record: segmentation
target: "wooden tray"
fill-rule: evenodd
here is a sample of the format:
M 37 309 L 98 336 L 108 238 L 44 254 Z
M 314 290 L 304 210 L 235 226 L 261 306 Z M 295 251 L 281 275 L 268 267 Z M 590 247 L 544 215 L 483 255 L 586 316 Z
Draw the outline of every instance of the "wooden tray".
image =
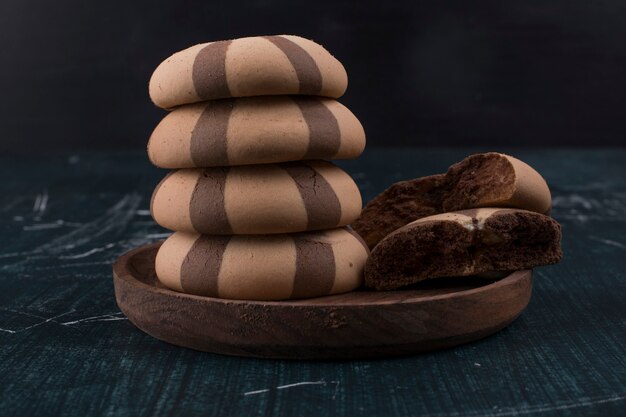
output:
M 439 279 L 402 291 L 378 292 L 363 290 L 345 294 L 295 301 L 269 302 L 229 300 L 187 295 L 164 288 L 155 277 L 154 261 L 160 242 L 137 248 L 121 256 L 113 266 L 114 285 L 117 303 L 126 316 L 140 329 L 158 339 L 177 345 L 220 354 L 270 358 L 307 359 L 338 358 L 358 358 L 403 355 L 449 347 L 483 338 L 505 327 L 519 315 L 529 302 L 532 286 L 532 271 L 519 271 L 497 281 L 472 278 Z

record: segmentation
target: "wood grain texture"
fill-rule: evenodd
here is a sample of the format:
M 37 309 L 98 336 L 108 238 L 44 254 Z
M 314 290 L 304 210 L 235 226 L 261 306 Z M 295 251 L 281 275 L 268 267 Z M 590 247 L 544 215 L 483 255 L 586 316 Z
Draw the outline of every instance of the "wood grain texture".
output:
M 563 263 L 534 270 L 533 295 L 527 310 L 508 327 L 488 338 L 454 348 L 398 358 L 371 360 L 315 361 L 262 360 L 209 354 L 164 343 L 138 330 L 116 306 L 111 275 L 112 262 L 131 248 L 169 236 L 148 215 L 150 193 L 164 173 L 150 165 L 144 153 L 57 153 L 13 155 L 0 154 L 0 229 L 0 413 L 4 416 L 210 416 L 296 416 L 300 417 L 421 416 L 437 417 L 574 416 L 622 416 L 626 403 L 626 360 L 623 352 L 626 341 L 624 290 L 626 286 L 626 150 L 537 150 L 480 148 L 450 149 L 382 149 L 369 147 L 360 159 L 339 164 L 358 182 L 365 202 L 395 181 L 436 173 L 473 152 L 503 151 L 528 162 L 546 177 L 554 196 L 553 216 L 563 225 Z
M 516 318 L 528 304 L 532 287 L 532 271 L 518 271 L 497 282 L 467 278 L 450 281 L 434 281 L 419 289 L 387 292 L 359 291 L 339 295 L 291 301 L 269 302 L 228 300 L 178 293 L 165 288 L 156 278 L 154 262 L 160 242 L 137 248 L 121 256 L 113 266 L 114 285 L 118 306 L 137 327 L 157 338 L 173 344 L 213 353 L 268 358 L 297 359 L 350 359 L 404 355 L 450 347 L 476 340 L 502 329 Z

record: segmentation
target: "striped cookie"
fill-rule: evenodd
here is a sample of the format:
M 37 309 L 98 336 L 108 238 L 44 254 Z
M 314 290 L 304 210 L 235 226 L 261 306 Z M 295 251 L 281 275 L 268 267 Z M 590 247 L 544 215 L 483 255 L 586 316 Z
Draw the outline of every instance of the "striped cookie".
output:
M 281 35 L 252 37 L 199 44 L 176 53 L 160 64 L 152 75 L 149 86 L 150 97 L 157 106 L 168 109 L 183 104 L 230 97 L 295 94 L 313 95 L 337 98 L 344 94 L 347 87 L 347 74 L 342 64 L 320 45 L 312 41 L 297 36 Z
M 518 159 L 508 155 L 492 152 L 472 155 L 451 166 L 445 174 L 429 176 L 396 183 L 370 201 L 363 210 L 360 216 L 353 224 L 354 229 L 360 234 L 371 248 L 391 232 L 419 218 L 439 213 L 482 207 L 502 207 L 517 208 L 547 214 L 551 208 L 551 193 L 545 180 L 535 169 Z
M 209 236 L 190 233 L 176 232 L 165 241 L 158 252 L 155 265 L 157 276 L 164 285 L 173 290 L 203 296 L 235 299 L 258 300 L 278 300 L 315 297 L 351 291 L 361 285 L 363 269 L 369 251 L 358 235 L 348 228 L 340 228 L 317 232 L 254 236 Z
M 501 271 L 521 270 L 559 262 L 562 256 L 560 245 L 561 237 L 560 225 L 547 215 L 524 210 L 493 208 L 480 208 L 430 216 L 412 222 L 388 235 L 374 248 L 366 264 L 365 273 L 366 285 L 379 290 L 393 289 L 431 278 L 455 276 L 466 276 Z
M 148 154 L 153 164 L 163 168 L 184 168 L 240 165 L 283 162 L 307 159 L 347 159 L 359 157 L 365 147 L 365 133 L 358 119 L 344 106 L 332 99 L 307 96 L 266 96 L 219 100 L 182 106 L 167 114 L 153 132 L 148 145 Z
M 261 234 L 282 233 L 324 229 L 347 225 L 359 216 L 362 204 L 359 190 L 351 177 L 339 168 L 326 161 L 305 161 L 280 164 L 252 165 L 198 169 L 183 169 L 171 172 L 156 188 L 153 194 L 151 205 L 152 216 L 158 224 L 171 230 L 193 232 L 204 234 Z

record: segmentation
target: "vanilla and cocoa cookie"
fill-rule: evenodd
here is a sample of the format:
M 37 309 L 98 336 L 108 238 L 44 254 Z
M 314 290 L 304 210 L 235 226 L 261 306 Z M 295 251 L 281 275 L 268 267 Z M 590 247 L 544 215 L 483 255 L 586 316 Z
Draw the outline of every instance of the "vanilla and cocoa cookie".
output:
M 368 255 L 368 249 L 360 237 L 347 227 L 322 231 L 292 234 L 262 235 L 209 236 L 190 233 L 177 232 L 168 238 L 159 249 L 156 259 L 156 273 L 160 281 L 169 288 L 177 291 L 204 296 L 235 299 L 256 300 L 278 300 L 315 297 L 351 291 L 362 285 L 364 265 Z
M 332 99 L 307 96 L 264 96 L 256 97 L 218 100 L 182 106 L 167 114 L 152 133 L 148 146 L 148 154 L 153 164 L 163 168 L 184 168 L 240 165 L 283 162 L 307 159 L 349 159 L 359 157 L 365 146 L 365 133 L 358 119 L 344 106 Z
M 349 224 L 359 216 L 362 203 L 359 190 L 349 175 L 331 163 L 323 161 L 305 161 L 280 164 L 253 165 L 199 169 L 183 169 L 174 171 L 164 178 L 154 191 L 151 203 L 152 216 L 157 223 L 168 229 L 206 234 L 254 234 L 283 233 L 332 228 Z
M 449 168 L 446 174 L 436 175 L 396 183 L 370 201 L 363 210 L 360 216 L 353 224 L 354 229 L 364 238 L 370 248 L 374 247 L 380 240 L 393 231 L 417 219 L 430 215 L 451 211 L 482 207 L 502 207 L 517 208 L 547 214 L 551 207 L 551 195 L 547 184 L 540 174 L 527 164 L 511 156 L 499 153 L 485 153 L 470 156 Z
M 365 268 L 365 281 L 367 286 L 380 290 L 389 290 L 432 278 L 454 276 L 465 276 L 498 271 L 510 271 L 526 269 L 559 262 L 562 256 L 560 245 L 561 235 L 560 225 L 553 219 L 546 215 L 524 210 L 493 208 L 481 208 L 435 215 L 422 218 L 400 228 L 383 239 L 372 251 Z
M 321 46 L 313 41 L 296 36 L 286 35 L 262 36 L 206 43 L 193 46 L 174 54 L 159 65 L 151 77 L 149 88 L 150 97 L 157 106 L 168 109 L 184 104 L 223 98 L 268 95 L 301 94 L 339 98 L 347 89 L 347 75 L 343 65 Z

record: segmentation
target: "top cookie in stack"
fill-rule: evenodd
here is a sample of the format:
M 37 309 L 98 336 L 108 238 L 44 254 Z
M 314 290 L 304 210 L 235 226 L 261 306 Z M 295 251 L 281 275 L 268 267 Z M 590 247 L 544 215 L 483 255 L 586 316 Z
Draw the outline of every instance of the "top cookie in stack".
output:
M 149 159 L 158 167 L 179 169 L 167 175 L 155 189 L 151 204 L 152 215 L 159 224 L 177 232 L 162 245 L 156 260 L 156 272 L 162 283 L 175 290 L 214 297 L 266 300 L 311 297 L 348 291 L 360 286 L 368 250 L 358 235 L 344 227 L 360 215 L 361 196 L 353 180 L 341 169 L 321 159 L 357 158 L 365 147 L 365 134 L 360 122 L 348 109 L 333 99 L 346 92 L 347 76 L 342 64 L 317 43 L 295 36 L 282 35 L 246 38 L 197 45 L 174 54 L 158 66 L 150 81 L 150 96 L 157 106 L 171 110 L 155 129 L 148 144 Z
M 281 35 L 253 37 L 199 44 L 176 53 L 159 65 L 152 76 L 149 87 L 150 97 L 157 106 L 167 109 L 181 105 L 202 101 L 233 97 L 300 94 L 338 98 L 345 93 L 347 86 L 347 74 L 342 64 L 320 45 L 312 41 L 297 36 Z

